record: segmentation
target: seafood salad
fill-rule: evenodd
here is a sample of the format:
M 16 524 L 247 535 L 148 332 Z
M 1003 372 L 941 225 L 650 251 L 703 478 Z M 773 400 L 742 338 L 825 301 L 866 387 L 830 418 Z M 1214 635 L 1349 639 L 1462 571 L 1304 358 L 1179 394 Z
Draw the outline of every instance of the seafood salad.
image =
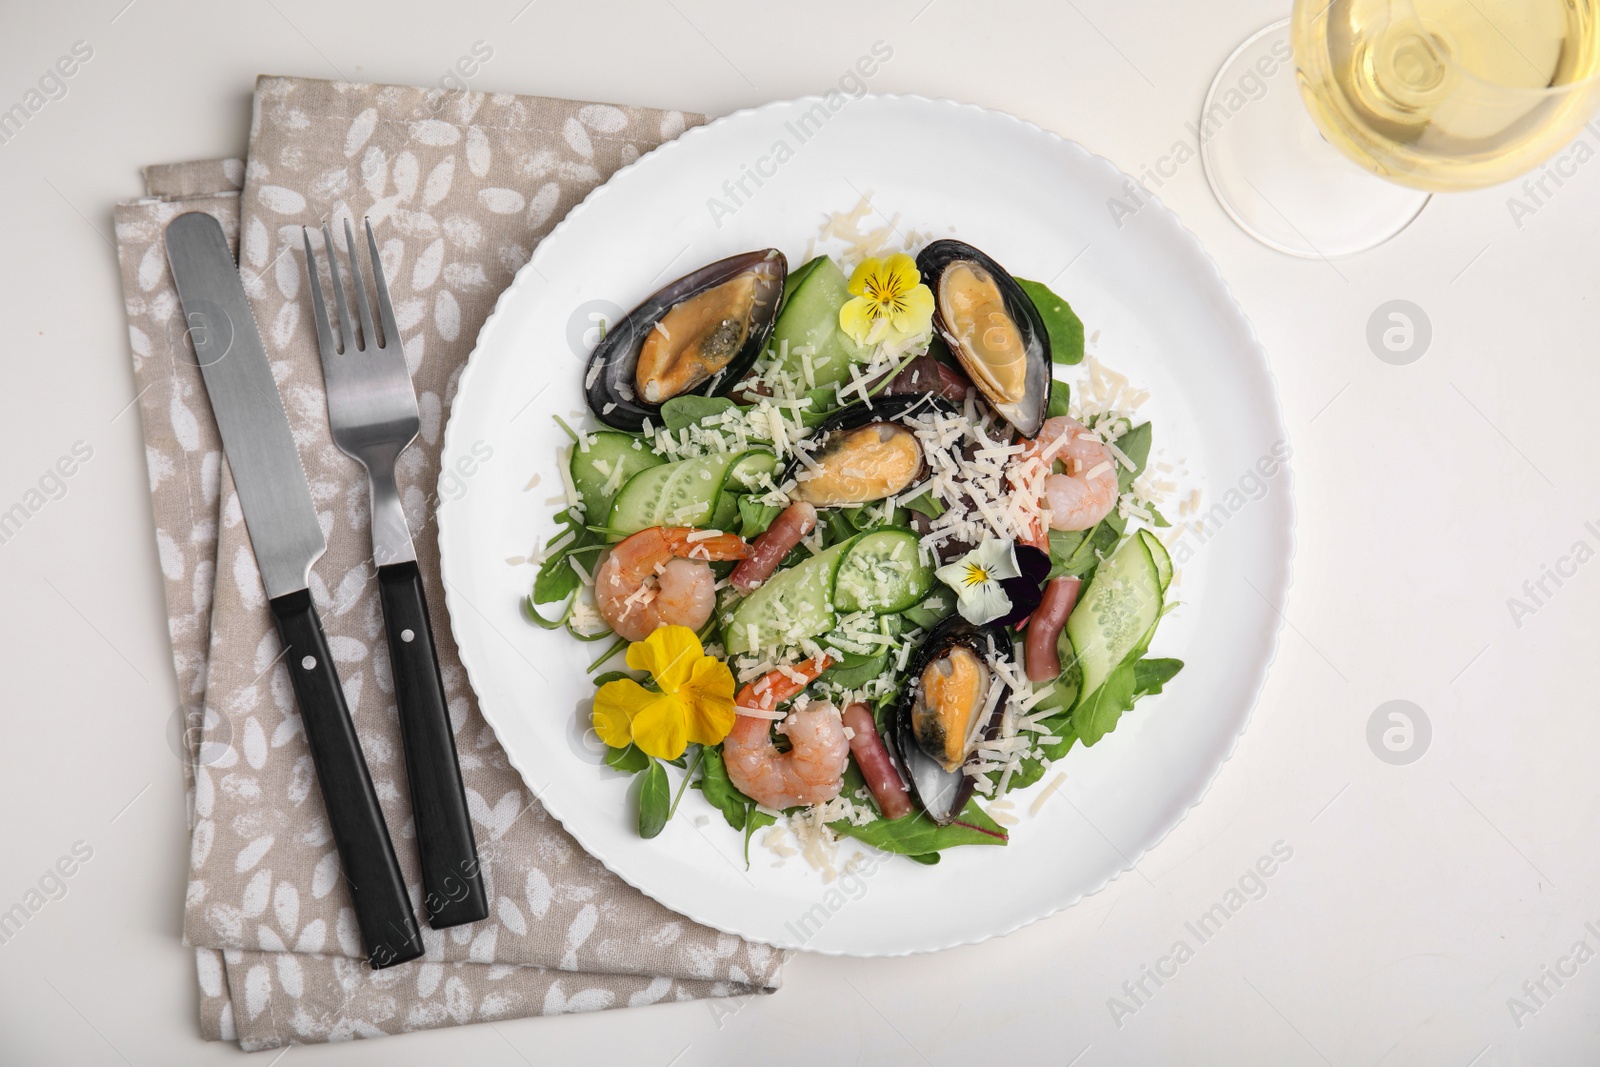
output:
M 1127 409 L 1089 402 L 1055 374 L 1102 370 L 1085 356 L 1084 328 L 1066 300 L 1042 284 L 1016 278 L 987 253 L 958 239 L 936 239 L 885 255 L 817 255 L 793 270 L 780 249 L 757 249 L 710 263 L 665 286 L 607 329 L 589 357 L 583 383 L 590 416 L 571 427 L 563 509 L 525 606 L 530 621 L 595 644 L 593 724 L 612 769 L 643 777 L 637 792 L 639 833 L 658 835 L 689 788 L 697 789 L 745 839 L 772 825 L 763 841 L 790 852 L 776 835 L 791 830 L 805 848 L 845 837 L 931 865 L 951 846 L 1007 844 L 1011 792 L 1035 784 L 1074 744 L 1095 745 L 1142 696 L 1160 692 L 1183 664 L 1148 655 L 1174 576 L 1148 477 L 1153 429 Z

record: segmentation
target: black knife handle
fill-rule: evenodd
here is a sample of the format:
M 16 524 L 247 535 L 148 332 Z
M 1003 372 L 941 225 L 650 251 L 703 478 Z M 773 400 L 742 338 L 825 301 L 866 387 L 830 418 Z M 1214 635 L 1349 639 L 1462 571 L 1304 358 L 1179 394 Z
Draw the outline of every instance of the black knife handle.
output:
M 282 642 L 333 836 L 371 967 L 379 969 L 412 960 L 423 953 L 420 933 L 388 831 L 317 613 L 306 589 L 270 600 Z
M 378 567 L 383 612 L 392 667 L 424 882 L 424 906 L 433 928 L 451 927 L 487 918 L 488 907 L 418 564 L 411 560 Z

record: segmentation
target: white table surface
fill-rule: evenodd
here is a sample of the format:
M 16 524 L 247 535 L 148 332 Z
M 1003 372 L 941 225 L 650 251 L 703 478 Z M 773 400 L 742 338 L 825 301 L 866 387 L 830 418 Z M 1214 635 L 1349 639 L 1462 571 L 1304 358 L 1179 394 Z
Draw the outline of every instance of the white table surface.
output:
M 1545 977 L 1600 920 L 1595 650 L 1600 631 L 1600 566 L 1582 566 L 1518 621 L 1506 602 L 1581 542 L 1600 549 L 1600 491 L 1594 471 L 1600 166 L 1583 167 L 1519 221 L 1503 188 L 1437 199 L 1405 234 L 1375 251 L 1331 264 L 1273 254 L 1234 228 L 1191 161 L 1160 192 L 1216 257 L 1270 354 L 1294 448 L 1299 548 L 1282 646 L 1251 727 L 1202 804 L 1132 872 L 1074 908 L 1008 938 L 931 957 L 868 961 L 796 956 L 780 993 L 729 1012 L 698 1003 L 474 1026 L 345 1045 L 290 1048 L 287 1063 L 915 1063 L 1477 1065 L 1594 1063 L 1600 1052 L 1600 962 L 1586 962 L 1560 986 Z M 192 954 L 178 943 L 186 845 L 180 770 L 167 738 L 174 693 L 120 293 L 109 235 L 112 203 L 140 191 L 140 165 L 244 152 L 252 80 L 258 72 L 432 84 L 477 40 L 494 49 L 473 87 L 684 108 L 713 113 L 826 89 L 879 38 L 895 49 L 871 88 L 957 98 L 1009 111 L 1076 139 L 1130 171 L 1158 161 L 1185 132 L 1218 65 L 1244 36 L 1286 13 L 1286 0 L 1186 4 L 1079 0 L 980 5 L 954 0 L 759 5 L 722 0 L 454 0 L 447 4 L 153 1 L 28 4 L 0 5 L 0 108 L 10 107 L 74 41 L 90 41 L 95 57 L 0 153 L 3 413 L 0 423 L 0 511 L 12 505 L 78 440 L 94 450 L 67 490 L 0 548 L 6 739 L 0 750 L 0 907 L 10 905 L 79 840 L 94 856 L 0 953 L 0 1064 L 236 1062 L 241 1052 L 197 1037 Z M 1391 298 L 1416 302 L 1433 325 L 1429 351 L 1407 367 L 1380 362 L 1366 342 L 1368 318 Z M 1391 699 L 1415 701 L 1434 728 L 1425 757 L 1405 767 L 1382 762 L 1367 745 L 1368 717 Z M 1293 857 L 1204 945 L 1185 930 L 1281 840 Z M 1118 1021 L 1107 1004 L 1182 938 L 1195 955 Z M 1542 978 L 1549 993 L 1515 1019 L 1507 1000 Z

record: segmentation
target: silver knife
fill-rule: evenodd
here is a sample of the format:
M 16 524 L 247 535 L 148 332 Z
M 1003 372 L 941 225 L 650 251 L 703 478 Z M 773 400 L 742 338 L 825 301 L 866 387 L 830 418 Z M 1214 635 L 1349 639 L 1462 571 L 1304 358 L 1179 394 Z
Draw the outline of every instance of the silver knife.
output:
M 329 820 L 371 966 L 381 969 L 422 955 L 420 932 L 386 825 L 308 586 L 310 568 L 327 546 L 263 343 L 220 223 L 206 212 L 191 212 L 176 217 L 165 230 L 167 253 L 189 332 L 232 473 L 248 531 L 280 636 Z

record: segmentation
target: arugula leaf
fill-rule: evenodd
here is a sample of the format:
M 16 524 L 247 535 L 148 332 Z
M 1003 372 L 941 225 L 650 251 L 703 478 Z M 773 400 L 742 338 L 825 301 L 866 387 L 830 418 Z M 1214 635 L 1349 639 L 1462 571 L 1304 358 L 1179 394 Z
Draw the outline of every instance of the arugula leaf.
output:
M 936 864 L 940 861 L 940 857 L 938 853 L 928 853 L 930 854 L 908 855 L 906 858 L 918 863 L 931 866 Z
M 900 506 L 923 515 L 929 518 L 937 518 L 947 510 L 944 504 L 928 489 L 913 498 L 899 502 Z
M 918 811 L 896 820 L 879 819 L 861 826 L 852 825 L 847 819 L 828 824 L 836 833 L 852 837 L 885 851 L 910 856 L 925 856 L 943 849 L 971 844 L 1004 845 L 1008 840 L 1007 833 L 985 813 L 975 799 L 969 801 L 957 819 L 946 826 L 940 826 L 923 812 Z
M 666 772 L 659 762 L 647 756 L 648 767 L 644 773 L 639 792 L 639 814 L 638 825 L 641 838 L 649 839 L 659 835 L 667 820 L 670 808 L 670 791 Z
M 1151 446 L 1152 436 L 1152 429 L 1149 421 L 1129 429 L 1113 443 L 1135 465 L 1131 470 L 1118 463 L 1118 480 L 1120 492 L 1127 492 L 1133 482 L 1142 472 L 1147 462 Z
M 747 867 L 749 866 L 749 847 L 752 836 L 756 830 L 773 825 L 776 820 L 774 816 L 756 809 L 754 803 L 750 803 L 744 828 L 744 856 Z
M 1180 671 L 1184 665 L 1182 661 L 1170 658 L 1146 658 L 1133 663 L 1136 697 L 1160 693 L 1166 683 Z
M 1070 406 L 1070 388 L 1067 383 L 1059 380 L 1052 379 L 1049 398 L 1047 403 L 1046 417 L 1049 418 L 1068 415 Z
M 624 749 L 608 749 L 604 759 L 606 765 L 628 774 L 637 774 L 651 765 L 650 757 L 631 743 Z
M 719 415 L 738 406 L 730 399 L 725 397 L 710 397 L 695 395 L 684 395 L 671 398 L 662 405 L 660 413 L 668 430 L 678 431 L 690 426 L 698 425 L 706 418 Z
M 1122 713 L 1131 709 L 1135 700 L 1135 677 L 1131 664 L 1125 664 L 1112 672 L 1095 692 L 1082 701 L 1073 714 L 1073 723 L 1078 736 L 1086 746 L 1092 746 L 1114 729 Z
M 741 528 L 741 536 L 749 540 L 758 536 L 766 530 L 782 511 L 780 507 L 760 503 L 754 495 L 741 495 L 737 497 Z
M 541 565 L 532 594 L 533 604 L 543 604 L 563 600 L 574 593 L 582 582 L 567 558 L 576 551 L 598 544 L 598 538 L 570 508 L 557 514 L 556 521 L 568 528 L 551 537 L 550 544 L 560 539 L 570 530 L 573 538 L 558 551 L 550 555 Z
M 567 626 L 569 632 L 573 632 L 569 622 L 572 610 L 572 605 L 569 601 L 558 617 L 552 618 L 547 618 L 540 613 L 531 593 L 523 599 L 520 604 L 524 618 L 528 621 L 546 630 L 554 630 Z
M 753 802 L 735 787 L 727 775 L 725 763 L 718 748 L 706 745 L 702 759 L 702 775 L 694 784 L 694 788 L 700 789 L 708 802 L 721 811 L 729 825 L 736 830 L 745 830 L 749 813 L 753 810 Z
M 1063 758 L 1078 739 L 1072 727 L 1072 714 L 1068 711 L 1046 718 L 1040 722 L 1050 730 L 1049 735 L 1059 737 L 1059 741 L 1041 745 L 1045 759 L 1028 758 L 1023 760 L 1011 777 L 1008 789 L 1014 791 L 1030 786 L 1042 778 L 1048 766 Z
M 1081 321 L 1065 300 L 1042 283 L 1017 278 L 1018 282 L 1037 309 L 1046 326 L 1051 346 L 1053 363 L 1062 364 L 1077 364 L 1082 360 L 1084 353 L 1084 329 Z
M 1086 552 L 1091 531 L 1064 531 L 1051 529 L 1048 535 L 1050 556 L 1052 564 L 1047 580 L 1070 575 L 1079 575 L 1087 565 L 1080 556 Z M 1088 552 L 1088 560 L 1093 561 L 1092 552 Z
M 1085 746 L 1091 746 L 1114 729 L 1122 713 L 1132 708 L 1139 698 L 1161 692 L 1165 684 L 1183 668 L 1183 661 L 1162 658 L 1141 659 L 1155 631 L 1154 625 L 1141 642 L 1095 692 L 1089 695 L 1073 712 L 1073 725 Z

